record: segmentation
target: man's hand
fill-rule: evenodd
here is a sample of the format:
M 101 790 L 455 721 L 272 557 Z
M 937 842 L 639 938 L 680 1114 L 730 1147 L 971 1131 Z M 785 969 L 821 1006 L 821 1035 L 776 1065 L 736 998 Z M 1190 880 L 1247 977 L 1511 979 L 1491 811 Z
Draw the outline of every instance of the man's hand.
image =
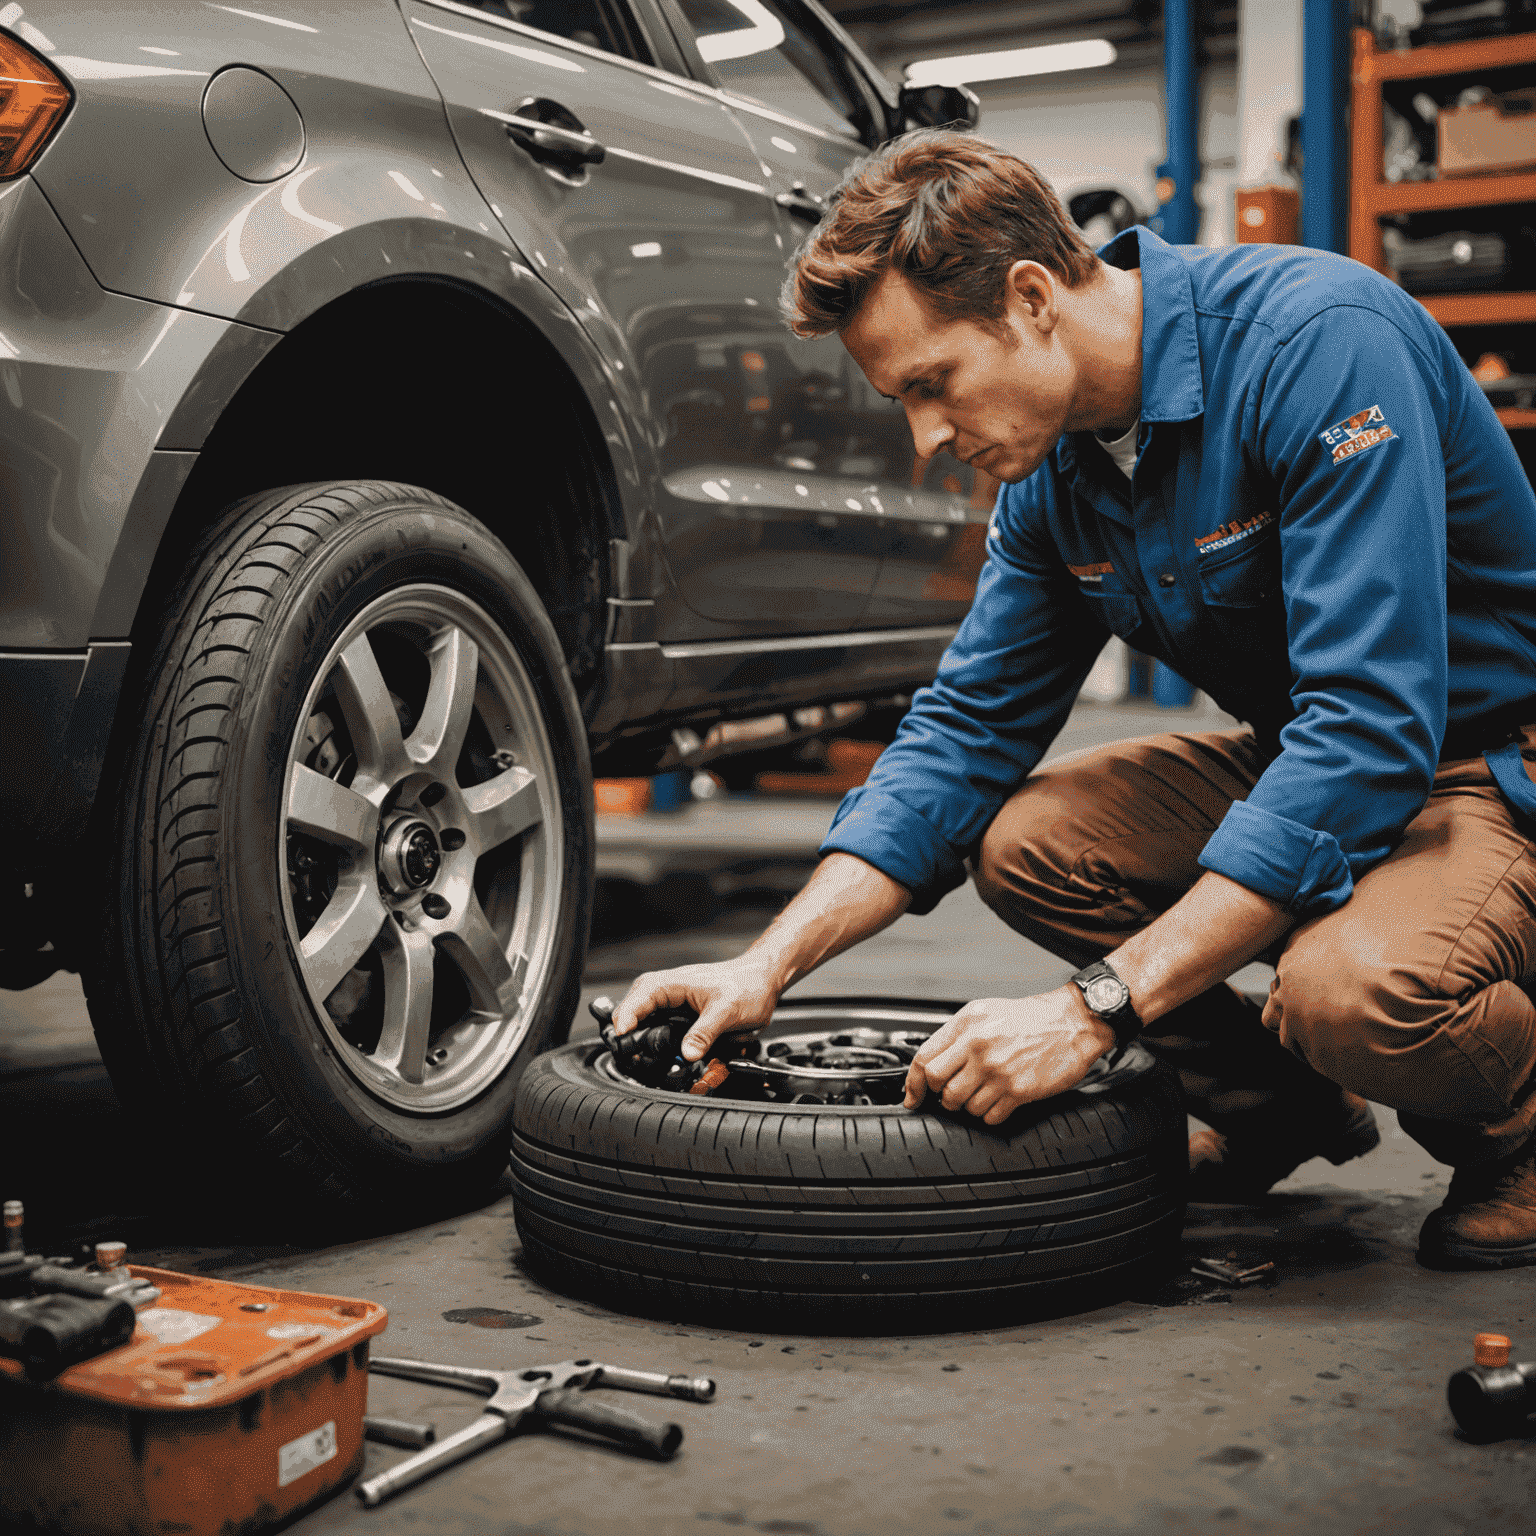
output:
M 769 1023 L 780 993 L 828 959 L 893 922 L 911 904 L 908 890 L 858 857 L 836 851 L 824 858 L 806 885 L 746 953 L 732 961 L 681 967 L 638 977 L 613 1015 L 613 1028 L 626 1034 L 657 1008 L 691 1006 L 701 1015 L 683 1040 L 682 1055 L 697 1061 L 720 1035 Z
M 1072 986 L 1025 999 L 990 998 L 972 1001 L 930 1037 L 919 1050 L 907 1074 L 905 1108 L 918 1107 L 930 1090 L 939 1093 L 946 1109 L 964 1109 L 990 1125 L 1000 1125 L 1019 1105 L 1051 1097 L 1080 1083 L 1093 1062 L 1117 1043 L 1112 1028 L 1088 1010 L 1076 988 Z
M 689 1005 L 700 1015 L 682 1042 L 681 1053 L 686 1060 L 697 1061 L 721 1034 L 765 1025 L 771 1018 L 780 993 L 772 967 L 748 954 L 731 961 L 682 967 L 660 972 L 643 974 L 635 980 L 611 1018 L 616 1033 L 626 1034 L 657 1009 Z

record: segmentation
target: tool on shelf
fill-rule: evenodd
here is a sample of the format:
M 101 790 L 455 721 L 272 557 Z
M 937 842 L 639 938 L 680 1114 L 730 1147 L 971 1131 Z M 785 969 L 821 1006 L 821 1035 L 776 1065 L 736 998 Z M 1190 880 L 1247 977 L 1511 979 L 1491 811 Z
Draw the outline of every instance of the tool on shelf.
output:
M 1449 1408 L 1458 1425 L 1469 1438 L 1484 1442 L 1528 1432 L 1536 1409 L 1536 1363 L 1510 1364 L 1511 1342 L 1507 1336 L 1491 1333 L 1478 1333 L 1474 1340 L 1474 1364 L 1451 1375 L 1446 1392 Z
M 371 1508 L 424 1478 L 512 1435 L 525 1423 L 538 1420 L 568 1425 L 597 1434 L 657 1459 L 671 1459 L 683 1439 L 682 1427 L 674 1423 L 660 1425 L 586 1395 L 586 1390 L 599 1385 L 702 1402 L 714 1397 L 714 1382 L 708 1378 L 631 1370 L 588 1360 L 572 1360 L 518 1370 L 496 1371 L 381 1356 L 369 1361 L 369 1372 L 442 1386 L 463 1388 L 486 1395 L 485 1412 L 470 1425 L 356 1486 L 357 1497 Z

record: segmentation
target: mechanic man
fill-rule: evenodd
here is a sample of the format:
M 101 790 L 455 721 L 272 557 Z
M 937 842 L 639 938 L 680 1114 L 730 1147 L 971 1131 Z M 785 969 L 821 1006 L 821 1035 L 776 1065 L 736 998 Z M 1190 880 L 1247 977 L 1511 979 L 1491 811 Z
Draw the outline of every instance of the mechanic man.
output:
M 1191 1110 L 1216 1130 L 1192 1139 L 1193 1198 L 1252 1198 L 1315 1154 L 1341 1164 L 1379 1140 L 1365 1096 L 1395 1107 L 1407 1131 L 1456 1172 L 1447 1199 L 1419 1234 L 1422 1262 L 1488 1268 L 1536 1263 L 1536 1013 L 1524 986 L 1536 975 L 1536 792 L 1520 755 L 1536 753 L 1536 502 L 1506 433 L 1441 328 L 1391 281 L 1341 256 L 1282 246 L 1172 247 L 1139 227 L 1092 254 L 1032 168 L 969 134 L 927 130 L 895 140 L 855 167 L 796 262 L 784 304 L 798 335 L 837 334 L 874 387 L 905 406 L 920 460 L 944 450 L 1002 479 L 975 601 L 930 687 L 918 693 L 894 743 L 838 810 L 816 875 L 739 959 L 639 977 L 614 1017 L 621 1031 L 663 1003 L 699 1009 L 683 1053 L 696 1059 L 721 1032 L 766 1022 L 782 989 L 907 911 L 925 913 L 970 870 L 983 897 L 1011 927 L 1084 970 L 1042 996 L 974 1000 L 927 1041 L 908 1075 L 908 1106 L 931 1094 L 996 1126 L 1022 1104 L 1069 1089 L 1104 1051 L 1136 1034 L 1179 1069 Z M 1249 727 L 1121 741 L 1037 767 L 1109 633 L 1165 662 Z M 1225 980 L 1257 956 L 1278 967 L 1262 1012 Z

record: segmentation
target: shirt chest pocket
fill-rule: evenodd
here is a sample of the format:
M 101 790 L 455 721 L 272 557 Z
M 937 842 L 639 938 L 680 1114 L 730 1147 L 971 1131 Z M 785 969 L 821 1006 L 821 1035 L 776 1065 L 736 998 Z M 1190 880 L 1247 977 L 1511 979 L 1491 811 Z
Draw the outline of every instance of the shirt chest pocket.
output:
M 1143 615 L 1139 599 L 1125 587 L 1117 574 L 1111 571 L 1099 575 L 1078 578 L 1078 590 L 1086 606 L 1097 622 L 1119 637 L 1129 639 L 1143 624 Z
M 1281 594 L 1281 574 L 1278 532 L 1273 527 L 1241 539 L 1230 547 L 1199 558 L 1198 571 L 1202 597 L 1206 605 L 1218 609 L 1250 610 L 1265 606 Z

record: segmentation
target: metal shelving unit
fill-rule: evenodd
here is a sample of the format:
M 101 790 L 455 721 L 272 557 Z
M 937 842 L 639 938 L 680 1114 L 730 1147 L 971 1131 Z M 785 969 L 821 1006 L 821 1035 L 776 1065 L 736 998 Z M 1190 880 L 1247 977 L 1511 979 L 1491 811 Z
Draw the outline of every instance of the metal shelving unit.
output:
M 1536 169 L 1450 177 L 1433 181 L 1391 184 L 1382 179 L 1383 147 L 1382 86 L 1390 82 L 1455 76 L 1536 64 L 1536 33 L 1394 51 L 1379 51 L 1369 30 L 1354 30 L 1351 75 L 1351 136 L 1349 255 L 1381 271 L 1387 271 L 1380 219 L 1401 214 L 1536 202 Z M 1445 329 L 1496 324 L 1536 324 L 1536 291 L 1449 294 L 1423 297 L 1420 302 Z M 1536 428 L 1536 409 L 1508 407 L 1498 410 L 1499 419 L 1511 430 Z

